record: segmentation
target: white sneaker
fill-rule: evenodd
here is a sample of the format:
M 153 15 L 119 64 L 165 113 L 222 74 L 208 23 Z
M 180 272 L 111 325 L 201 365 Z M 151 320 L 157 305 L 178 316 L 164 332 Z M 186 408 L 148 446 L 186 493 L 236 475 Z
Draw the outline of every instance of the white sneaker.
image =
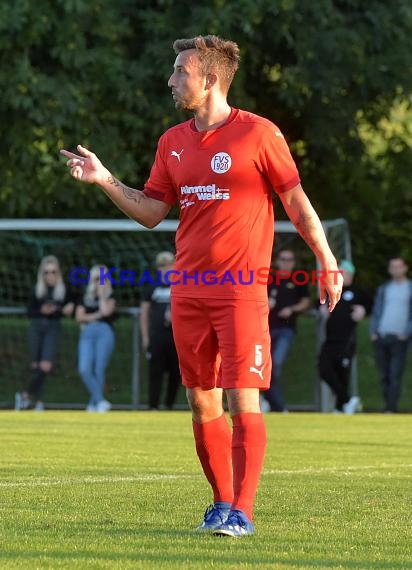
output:
M 337 409 L 333 409 L 332 414 L 336 415 L 340 415 L 344 413 L 342 411 Z
M 355 396 L 352 396 L 349 401 L 345 404 L 343 406 L 343 411 L 345 414 L 352 415 L 357 411 L 360 401 L 359 397 Z
M 97 404 L 96 409 L 97 412 L 102 413 L 106 412 L 110 410 L 112 406 L 111 403 L 106 400 L 102 400 Z
M 96 412 L 97 411 L 96 406 L 92 404 L 88 404 L 86 408 L 86 411 L 90 413 Z

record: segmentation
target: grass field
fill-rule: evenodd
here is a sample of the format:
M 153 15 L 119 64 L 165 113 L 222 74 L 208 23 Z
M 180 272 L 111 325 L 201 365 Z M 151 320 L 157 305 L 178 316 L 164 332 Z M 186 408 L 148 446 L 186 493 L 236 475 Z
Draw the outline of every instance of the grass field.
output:
M 189 413 L 185 412 L 113 412 L 103 415 L 80 412 L 0 412 L 1 512 L 0 532 L 1 568 L 134 569 L 311 569 L 322 568 L 381 569 L 412 569 L 412 417 L 405 415 L 378 415 L 338 416 L 311 414 L 266 415 L 268 450 L 255 510 L 256 535 L 239 540 L 199 535 L 192 533 L 211 498 L 194 453 Z

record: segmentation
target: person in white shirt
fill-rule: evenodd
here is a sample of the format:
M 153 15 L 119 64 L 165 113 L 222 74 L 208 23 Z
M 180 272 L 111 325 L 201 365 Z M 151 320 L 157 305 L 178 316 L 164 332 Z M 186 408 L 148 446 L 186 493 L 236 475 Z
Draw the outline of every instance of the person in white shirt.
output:
M 389 259 L 388 269 L 391 279 L 379 287 L 376 295 L 370 323 L 370 331 L 371 339 L 374 345 L 376 362 L 382 382 L 386 413 L 393 413 L 398 411 L 398 406 L 401 393 L 401 385 L 407 353 L 408 341 L 412 334 L 412 280 L 407 278 L 408 266 L 405 260 L 400 255 Z

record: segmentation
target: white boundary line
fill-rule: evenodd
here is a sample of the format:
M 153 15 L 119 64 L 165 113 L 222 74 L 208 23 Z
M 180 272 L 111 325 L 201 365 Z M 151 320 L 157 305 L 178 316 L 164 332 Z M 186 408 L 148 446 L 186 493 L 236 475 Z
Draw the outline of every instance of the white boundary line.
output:
M 161 480 L 172 480 L 189 479 L 197 477 L 199 475 L 189 475 L 153 474 L 151 475 L 125 476 L 119 476 L 109 477 L 105 476 L 97 477 L 88 477 L 60 479 L 55 479 L 39 478 L 16 481 L 0 481 L 0 488 L 17 487 L 54 486 L 65 485 L 77 485 L 100 484 L 114 483 L 133 482 L 153 482 Z
M 381 464 L 379 465 L 351 466 L 314 468 L 309 467 L 307 468 L 291 470 L 267 470 L 262 473 L 265 475 L 279 475 L 286 474 L 284 475 L 303 474 L 321 474 L 325 473 L 349 475 L 357 472 L 366 471 L 378 471 L 390 469 L 408 469 L 412 468 L 412 464 Z
M 141 482 L 153 482 L 165 480 L 170 480 L 193 479 L 201 477 L 201 473 L 197 474 L 154 474 L 130 476 L 119 476 L 109 477 L 105 476 L 97 477 L 90 477 L 59 479 L 37 478 L 33 479 L 8 481 L 0 481 L 0 488 L 33 487 L 43 487 L 65 485 L 82 485 L 116 483 Z M 373 465 L 350 467 L 340 467 L 308 468 L 292 470 L 265 470 L 262 475 L 264 476 L 279 475 L 319 475 L 325 473 L 341 475 L 351 475 L 358 472 L 371 471 L 381 471 L 391 469 L 412 469 L 412 464 L 384 464 L 380 465 Z

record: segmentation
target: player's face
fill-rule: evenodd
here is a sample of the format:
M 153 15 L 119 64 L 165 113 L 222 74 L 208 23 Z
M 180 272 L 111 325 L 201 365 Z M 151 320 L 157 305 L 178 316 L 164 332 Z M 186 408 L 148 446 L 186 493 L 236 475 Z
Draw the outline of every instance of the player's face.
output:
M 189 110 L 195 112 L 203 106 L 209 94 L 209 90 L 206 89 L 206 78 L 201 71 L 199 59 L 196 50 L 192 49 L 183 51 L 177 55 L 174 66 L 174 70 L 168 81 L 168 85 L 171 89 L 176 108 Z

